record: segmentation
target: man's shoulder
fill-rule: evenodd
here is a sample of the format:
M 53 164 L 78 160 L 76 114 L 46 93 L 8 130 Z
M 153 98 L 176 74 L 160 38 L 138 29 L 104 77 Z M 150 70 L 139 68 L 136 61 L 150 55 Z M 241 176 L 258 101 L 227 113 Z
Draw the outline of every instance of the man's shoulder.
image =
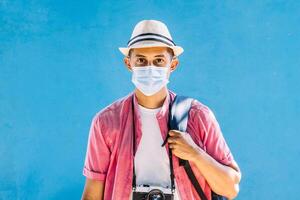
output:
M 125 105 L 126 105 L 130 102 L 130 98 L 132 94 L 133 93 L 130 93 L 126 95 L 119 98 L 115 100 L 111 103 L 107 105 L 103 108 L 96 112 L 96 113 L 94 116 L 94 118 L 100 119 L 104 120 L 103 119 L 109 120 L 111 118 L 115 118 L 115 117 L 120 115 L 121 112 L 122 114 L 122 109 L 124 109 Z
M 196 114 L 197 115 L 201 118 L 205 119 L 206 120 L 213 119 L 215 118 L 214 114 L 212 110 L 208 105 L 203 102 L 192 96 L 182 95 L 185 97 L 191 98 L 192 100 L 190 110 L 189 109 L 189 114 L 190 118 L 194 118 Z M 176 93 L 172 91 L 171 90 L 172 96 L 178 95 L 182 96 L 181 95 Z
M 197 115 L 203 119 L 208 120 L 215 119 L 215 116 L 212 110 L 208 105 L 197 99 L 193 98 L 193 99 L 190 110 L 190 115 L 194 116 Z
M 196 112 L 208 113 L 210 110 L 209 106 L 203 102 L 195 98 L 191 97 L 193 100 L 191 106 L 191 111 Z

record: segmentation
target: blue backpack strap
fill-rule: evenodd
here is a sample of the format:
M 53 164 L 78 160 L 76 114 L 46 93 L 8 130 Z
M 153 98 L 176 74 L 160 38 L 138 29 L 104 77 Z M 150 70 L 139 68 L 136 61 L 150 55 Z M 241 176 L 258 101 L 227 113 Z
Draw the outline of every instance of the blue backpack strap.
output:
M 174 99 L 171 107 L 171 111 L 170 115 L 169 122 L 170 129 L 173 129 L 185 132 L 187 128 L 188 117 L 191 104 L 193 100 L 192 98 L 186 96 L 176 95 Z
M 170 130 L 178 130 L 184 132 L 186 132 L 189 113 L 193 99 L 185 96 L 180 96 L 176 95 L 171 106 L 171 112 L 169 116 L 169 126 Z M 207 200 L 207 199 L 193 172 L 190 165 L 188 161 L 179 158 L 179 165 L 184 167 L 185 170 L 190 180 L 197 192 L 199 196 L 202 200 Z
M 177 95 L 173 98 L 175 99 L 170 103 L 169 108 L 169 114 L 168 129 L 171 130 L 177 130 L 185 132 L 187 127 L 188 118 L 188 114 L 191 106 L 191 103 L 193 99 L 185 96 Z M 167 142 L 169 136 L 168 134 L 161 146 L 164 146 Z
M 189 112 L 193 99 L 186 96 L 178 95 L 176 95 L 173 101 L 171 108 L 171 112 L 169 116 L 169 126 L 170 130 L 178 130 L 184 132 L 186 132 L 189 113 Z M 186 164 L 186 160 L 179 159 L 179 164 L 180 166 L 184 166 Z
M 180 130 L 178 131 L 186 132 L 189 113 L 191 106 L 192 102 L 194 99 L 189 97 L 180 95 L 176 95 L 171 106 L 171 112 L 169 116 L 169 128 L 175 130 Z M 190 165 L 188 161 L 186 160 L 179 159 L 179 164 L 180 166 L 184 166 L 184 168 L 190 180 L 193 185 L 199 196 L 202 200 L 207 200 L 207 198 L 204 193 L 194 174 Z M 227 200 L 227 198 L 217 194 L 211 190 L 212 198 L 212 200 Z

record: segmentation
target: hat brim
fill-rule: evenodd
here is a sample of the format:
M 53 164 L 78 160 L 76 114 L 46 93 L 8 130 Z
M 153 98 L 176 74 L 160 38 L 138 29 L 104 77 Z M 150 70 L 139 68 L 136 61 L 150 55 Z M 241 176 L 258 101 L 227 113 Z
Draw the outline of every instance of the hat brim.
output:
M 172 49 L 174 53 L 175 56 L 178 56 L 183 53 L 184 49 L 180 46 L 170 46 L 166 44 L 160 43 L 162 44 L 143 44 L 142 46 L 138 46 L 128 47 L 130 48 L 126 47 L 120 47 L 118 48 L 123 55 L 128 56 L 129 50 L 135 48 L 141 48 L 158 47 L 168 47 Z

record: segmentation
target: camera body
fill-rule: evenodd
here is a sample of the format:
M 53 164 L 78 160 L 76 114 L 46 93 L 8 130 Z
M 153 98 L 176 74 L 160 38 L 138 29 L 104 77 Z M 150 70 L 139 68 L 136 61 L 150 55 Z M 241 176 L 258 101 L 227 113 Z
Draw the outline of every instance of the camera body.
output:
M 174 195 L 170 188 L 166 188 L 157 186 L 141 185 L 143 186 L 137 186 L 133 191 L 132 196 L 132 200 L 174 200 Z

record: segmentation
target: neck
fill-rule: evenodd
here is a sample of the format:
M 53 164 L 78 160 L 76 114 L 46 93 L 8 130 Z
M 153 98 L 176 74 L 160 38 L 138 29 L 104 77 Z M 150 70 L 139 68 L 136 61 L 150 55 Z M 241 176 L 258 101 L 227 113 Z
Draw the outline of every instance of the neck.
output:
M 136 89 L 135 88 L 135 92 L 138 102 L 138 104 L 146 108 L 153 109 L 158 108 L 162 106 L 166 97 L 168 93 L 167 88 L 165 87 L 163 87 L 160 91 L 155 94 L 151 96 L 147 96 L 143 94 L 140 90 Z

